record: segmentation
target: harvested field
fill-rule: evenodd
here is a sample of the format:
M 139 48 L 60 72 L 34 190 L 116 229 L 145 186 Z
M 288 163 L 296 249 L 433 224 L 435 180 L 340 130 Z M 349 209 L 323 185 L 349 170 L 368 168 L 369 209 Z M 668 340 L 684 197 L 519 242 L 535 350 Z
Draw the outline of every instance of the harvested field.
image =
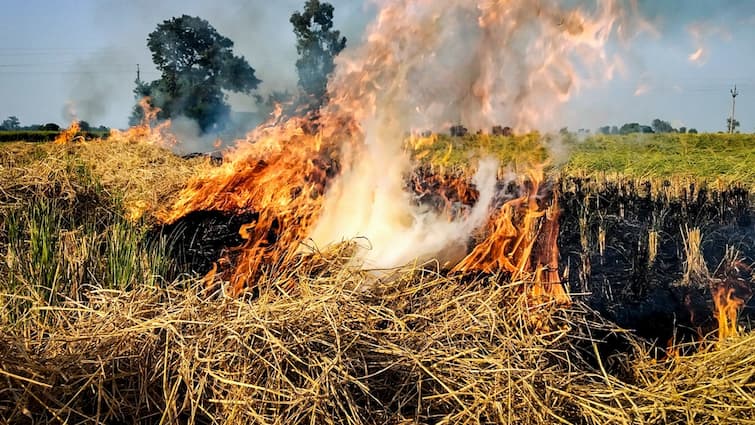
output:
M 359 239 L 307 254 L 259 276 L 254 289 L 232 298 L 219 286 L 207 286 L 202 277 L 215 261 L 240 244 L 239 229 L 250 217 L 199 211 L 168 227 L 157 225 L 163 212 L 151 200 L 174 199 L 190 177 L 217 167 L 204 159 L 180 159 L 159 148 L 141 144 L 117 146 L 107 141 L 62 146 L 17 144 L 2 153 L 1 243 L 6 260 L 0 265 L 0 421 L 10 423 L 642 423 L 750 423 L 755 403 L 754 346 L 747 310 L 734 309 L 735 324 L 719 335 L 722 316 L 712 298 L 718 287 L 735 288 L 734 299 L 744 299 L 754 283 L 746 268 L 752 266 L 752 196 L 747 182 L 718 189 L 701 176 L 693 189 L 670 176 L 668 185 L 643 184 L 641 176 L 607 180 L 554 167 L 547 175 L 562 175 L 542 188 L 560 193 L 559 273 L 572 292 L 571 304 L 532 294 L 538 279 L 532 274 L 490 273 L 450 273 L 433 261 L 397 268 L 385 277 L 354 266 L 351 260 L 365 241 Z M 416 201 L 442 210 L 462 203 L 474 188 L 441 191 L 449 165 L 427 163 Z M 517 185 L 501 185 L 501 202 L 521 196 Z M 638 326 L 664 324 L 663 333 Z M 132 211 L 142 200 L 152 207 Z M 696 303 L 684 304 L 686 292 Z M 508 141 L 496 139 L 502 150 Z

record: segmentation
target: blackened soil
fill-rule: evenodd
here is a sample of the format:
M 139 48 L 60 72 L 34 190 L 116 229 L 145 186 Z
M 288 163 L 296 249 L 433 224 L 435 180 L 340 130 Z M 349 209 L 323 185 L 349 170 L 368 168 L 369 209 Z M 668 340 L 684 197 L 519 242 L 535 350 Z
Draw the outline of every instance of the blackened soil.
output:
M 642 336 L 664 343 L 673 337 L 679 340 L 694 339 L 715 329 L 711 291 L 711 282 L 732 284 L 742 297 L 749 298 L 753 283 L 751 272 L 746 267 L 755 263 L 755 216 L 750 193 L 744 189 L 714 191 L 689 185 L 676 197 L 658 196 L 649 184 L 636 186 L 631 183 L 601 185 L 601 190 L 594 190 L 598 185 L 586 180 L 572 179 L 561 182 L 561 224 L 559 240 L 561 270 L 568 270 L 567 277 L 571 291 L 586 293 L 583 297 L 588 304 L 621 326 L 635 330 Z M 707 268 L 714 279 L 693 278 L 688 284 L 682 284 L 686 263 L 685 244 L 687 229 L 699 228 L 702 236 L 702 252 Z M 733 268 L 725 261 L 727 249 L 738 250 L 741 262 Z M 755 316 L 755 305 L 751 299 L 742 316 L 745 320 Z M 656 256 L 651 260 L 651 231 L 657 235 Z

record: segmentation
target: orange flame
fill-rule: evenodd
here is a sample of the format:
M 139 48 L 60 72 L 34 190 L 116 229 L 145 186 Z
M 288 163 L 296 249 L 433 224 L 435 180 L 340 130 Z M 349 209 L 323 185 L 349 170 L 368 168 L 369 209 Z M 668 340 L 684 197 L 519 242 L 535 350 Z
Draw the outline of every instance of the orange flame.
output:
M 167 222 L 173 222 L 191 211 L 204 210 L 226 211 L 239 213 L 252 212 L 257 214 L 256 220 L 242 227 L 240 233 L 246 243 L 232 253 L 234 268 L 218 271 L 217 276 L 231 283 L 231 292 L 237 294 L 250 285 L 251 278 L 259 275 L 263 267 L 274 267 L 291 261 L 318 215 L 321 198 L 328 180 L 338 169 L 334 161 L 335 147 L 332 143 L 326 146 L 322 144 L 323 137 L 336 141 L 337 135 L 331 132 L 314 134 L 307 130 L 311 123 L 304 119 L 293 119 L 279 124 L 275 116 L 271 122 L 257 129 L 233 150 L 227 153 L 225 162 L 207 175 L 189 182 L 170 213 L 162 218 Z M 332 126 L 327 129 L 347 132 L 348 126 Z
M 473 249 L 471 253 L 455 266 L 453 270 L 459 272 L 481 271 L 487 273 L 493 273 L 500 270 L 510 273 L 513 280 L 531 280 L 534 284 L 531 294 L 536 297 L 548 295 L 560 302 L 568 303 L 570 299 L 561 283 L 558 271 L 558 259 L 559 253 L 557 241 L 559 226 L 559 213 L 557 196 L 553 195 L 550 205 L 540 206 L 544 201 L 539 200 L 539 188 L 544 176 L 533 172 L 527 184 L 529 190 L 521 197 L 506 203 L 502 206 L 496 217 L 492 218 L 488 226 L 488 236 Z
M 715 307 L 714 315 L 718 322 L 718 335 L 720 342 L 729 338 L 739 336 L 738 317 L 740 311 L 744 305 L 744 301 L 734 296 L 734 289 L 720 286 L 713 291 L 713 299 Z
M 536 8 L 527 0 L 451 0 L 442 3 L 425 0 L 390 0 L 380 3 L 380 10 L 361 46 L 338 55 L 336 70 L 328 84 L 329 100 L 316 117 L 283 119 L 280 107 L 270 121 L 251 133 L 226 155 L 223 165 L 190 182 L 164 220 L 170 223 L 197 209 L 254 214 L 255 220 L 241 228 L 244 245 L 234 250 L 213 275 L 230 282 L 234 294 L 254 285 L 258 277 L 291 261 L 302 252 L 300 244 L 307 239 L 320 246 L 366 235 L 373 247 L 360 253 L 367 267 L 394 267 L 418 259 L 439 258 L 446 249 L 485 227 L 488 236 L 454 267 L 454 271 L 507 271 L 519 279 L 532 278 L 538 282 L 534 293 L 566 296 L 558 277 L 557 263 L 558 205 L 538 193 L 543 179 L 542 172 L 534 172 L 522 197 L 509 202 L 491 215 L 497 165 L 482 161 L 475 176 L 476 192 L 460 179 L 438 180 L 446 200 L 445 214 L 435 214 L 413 204 L 405 186 L 412 164 L 405 147 L 405 131 L 414 128 L 436 129 L 445 123 L 461 122 L 475 130 L 506 122 L 521 131 L 541 126 L 584 80 L 591 81 L 610 77 L 618 61 L 605 55 L 604 47 L 611 34 L 619 29 L 622 12 L 615 1 L 600 2 L 596 14 L 564 9 L 554 0 L 541 1 Z M 475 204 L 465 218 L 448 214 L 453 196 Z
M 57 145 L 64 145 L 72 142 L 78 139 L 83 139 L 83 137 L 79 136 L 80 128 L 79 121 L 73 121 L 68 128 L 62 131 L 55 139 L 53 143 Z
M 143 112 L 142 120 L 139 124 L 124 131 L 112 129 L 109 136 L 110 140 L 126 143 L 132 143 L 137 142 L 150 144 L 167 148 L 171 148 L 177 145 L 178 141 L 175 136 L 170 132 L 171 124 L 171 120 L 158 121 L 157 117 L 161 108 L 152 107 L 148 97 L 143 97 L 138 103 Z

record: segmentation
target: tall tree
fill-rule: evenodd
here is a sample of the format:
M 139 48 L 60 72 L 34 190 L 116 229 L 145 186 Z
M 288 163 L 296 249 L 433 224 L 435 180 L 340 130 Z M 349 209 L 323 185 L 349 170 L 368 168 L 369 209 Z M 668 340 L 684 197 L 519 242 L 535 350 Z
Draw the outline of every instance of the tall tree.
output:
M 334 57 L 340 53 L 346 46 L 347 39 L 341 36 L 340 31 L 333 29 L 333 17 L 334 7 L 328 3 L 322 3 L 318 0 L 307 0 L 302 12 L 296 11 L 290 18 L 297 40 L 297 50 L 299 57 L 296 64 L 299 80 L 299 86 L 306 97 L 305 101 L 315 110 L 327 100 L 327 84 L 328 78 L 334 69 Z
M 0 125 L 0 129 L 5 130 L 16 130 L 20 129 L 20 120 L 15 116 L 9 116 L 8 118 L 3 121 Z
M 136 97 L 149 97 L 150 105 L 162 109 L 157 118 L 167 118 L 183 115 L 196 120 L 202 131 L 221 128 L 224 120 L 230 112 L 230 108 L 225 101 L 223 90 L 248 93 L 255 89 L 261 81 L 255 77 L 255 71 L 247 62 L 244 57 L 235 56 L 232 51 L 233 42 L 220 34 L 207 21 L 197 17 L 183 15 L 165 21 L 157 26 L 156 30 L 149 34 L 147 41 L 154 62 L 161 74 L 161 78 L 150 83 L 144 83 L 137 79 L 137 86 L 135 90 Z M 140 117 L 132 115 L 132 121 Z

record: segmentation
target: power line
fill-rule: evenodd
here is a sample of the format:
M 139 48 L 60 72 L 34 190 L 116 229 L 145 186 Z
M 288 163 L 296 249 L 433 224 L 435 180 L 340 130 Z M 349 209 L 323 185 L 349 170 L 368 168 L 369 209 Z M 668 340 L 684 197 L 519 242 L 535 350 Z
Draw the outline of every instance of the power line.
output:
M 12 70 L 8 71 L 0 70 L 0 75 L 30 75 L 28 76 L 37 75 L 57 75 L 64 74 L 62 75 L 77 74 L 87 75 L 108 74 L 133 74 L 133 69 L 123 70 L 88 70 L 66 71 L 18 71 Z M 143 75 L 155 76 L 160 74 L 156 72 L 146 72 L 142 71 Z

